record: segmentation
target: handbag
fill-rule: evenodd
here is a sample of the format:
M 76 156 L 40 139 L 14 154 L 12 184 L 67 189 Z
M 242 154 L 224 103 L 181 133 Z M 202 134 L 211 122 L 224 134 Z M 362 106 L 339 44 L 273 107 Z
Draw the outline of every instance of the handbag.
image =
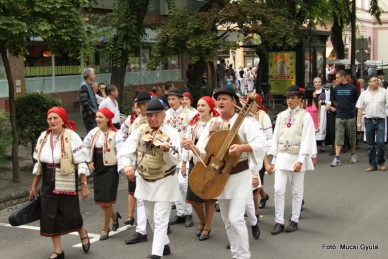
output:
M 34 200 L 32 200 L 27 203 L 13 212 L 9 217 L 8 219 L 9 223 L 13 226 L 18 226 L 30 223 L 39 219 L 40 219 L 41 207 L 41 200 L 39 196 Z

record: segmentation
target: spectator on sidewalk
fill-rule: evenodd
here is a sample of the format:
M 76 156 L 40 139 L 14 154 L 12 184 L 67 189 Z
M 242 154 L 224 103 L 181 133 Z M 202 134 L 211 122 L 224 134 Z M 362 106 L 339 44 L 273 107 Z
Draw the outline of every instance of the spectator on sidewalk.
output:
M 98 108 L 97 100 L 94 92 L 93 91 L 93 84 L 95 80 L 95 72 L 93 68 L 85 68 L 82 74 L 83 80 L 80 87 L 79 92 L 79 99 L 80 109 L 84 124 L 86 129 L 86 134 L 91 130 L 97 126 L 95 119 Z
M 358 109 L 357 124 L 357 128 L 361 130 L 361 120 L 363 113 L 365 117 L 365 124 L 366 142 L 368 146 L 369 167 L 365 171 L 370 172 L 377 170 L 379 165 L 381 171 L 386 171 L 385 162 L 385 146 L 384 142 L 386 107 L 388 104 L 388 91 L 382 87 L 378 87 L 378 79 L 376 76 L 372 76 L 368 82 L 369 87 L 360 96 L 357 102 L 356 106 Z M 376 157 L 376 150 L 377 152 L 377 160 Z
M 350 163 L 357 163 L 356 148 L 356 121 L 355 106 L 358 97 L 356 87 L 353 85 L 348 83 L 345 71 L 341 70 L 336 73 L 336 79 L 338 80 L 338 84 L 333 90 L 333 100 L 335 104 L 336 108 L 335 139 L 336 152 L 335 157 L 330 166 L 334 167 L 342 165 L 339 155 L 341 151 L 342 146 L 344 145 L 345 131 L 347 132 L 351 149 L 351 156 Z
M 108 97 L 103 100 L 99 105 L 99 109 L 101 109 L 105 107 L 107 108 L 114 113 L 114 116 L 112 120 L 113 124 L 116 129 L 120 129 L 120 112 L 118 103 L 116 99 L 119 95 L 119 92 L 117 86 L 113 85 L 109 85 L 107 88 L 107 93 Z

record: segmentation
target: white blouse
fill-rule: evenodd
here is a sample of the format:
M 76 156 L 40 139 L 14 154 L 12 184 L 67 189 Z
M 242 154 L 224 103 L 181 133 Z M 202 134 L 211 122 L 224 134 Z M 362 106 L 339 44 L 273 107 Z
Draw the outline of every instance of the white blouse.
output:
M 58 135 L 51 133 L 49 133 L 47 140 L 44 144 L 41 151 L 39 158 L 36 150 L 34 151 L 33 158 L 40 161 L 42 163 L 54 163 L 59 164 L 61 159 L 61 146 L 58 140 Z M 73 131 L 71 134 L 71 143 L 73 158 L 73 163 L 78 166 L 78 173 L 81 174 L 89 175 L 89 170 L 87 164 L 85 163 L 88 159 L 88 153 L 86 149 L 84 144 L 78 134 Z M 50 145 L 50 135 L 53 135 L 53 143 L 55 144 L 53 150 Z M 38 163 L 35 163 L 32 174 L 36 174 L 38 167 Z M 40 136 L 37 143 L 39 143 L 42 136 Z

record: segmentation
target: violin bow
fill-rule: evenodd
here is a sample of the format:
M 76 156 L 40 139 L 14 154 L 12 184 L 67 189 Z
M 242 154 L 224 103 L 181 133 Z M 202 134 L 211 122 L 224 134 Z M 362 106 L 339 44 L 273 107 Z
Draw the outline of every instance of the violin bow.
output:
M 200 156 L 196 151 L 194 147 L 192 146 L 194 146 L 191 142 L 190 145 L 191 150 L 199 160 L 202 164 L 203 163 L 204 166 L 207 167 L 206 165 Z

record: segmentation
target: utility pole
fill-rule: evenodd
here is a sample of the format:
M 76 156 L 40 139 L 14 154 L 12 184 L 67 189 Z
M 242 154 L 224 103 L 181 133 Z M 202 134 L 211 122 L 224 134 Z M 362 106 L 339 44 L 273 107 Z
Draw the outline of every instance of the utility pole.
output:
M 351 72 L 353 77 L 355 78 L 355 61 L 356 55 L 355 57 L 356 51 L 356 0 L 352 0 L 352 8 L 350 17 L 351 19 Z

